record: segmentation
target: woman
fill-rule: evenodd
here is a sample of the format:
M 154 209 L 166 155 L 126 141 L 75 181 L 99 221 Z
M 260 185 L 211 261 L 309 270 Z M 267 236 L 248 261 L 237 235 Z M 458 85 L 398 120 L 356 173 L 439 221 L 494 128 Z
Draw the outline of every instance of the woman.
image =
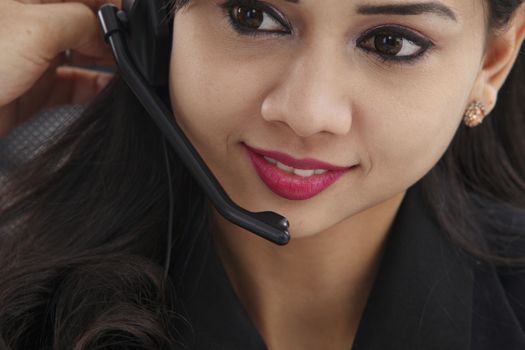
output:
M 517 349 L 525 348 L 525 278 L 523 274 L 525 211 L 525 141 L 523 57 L 517 59 L 525 33 L 525 8 L 520 1 L 315 1 L 199 0 L 176 2 L 168 96 L 177 121 L 231 198 L 250 211 L 274 210 L 290 219 L 291 243 L 281 248 L 233 225 L 216 212 L 170 148 L 165 162 L 162 135 L 118 76 L 48 151 L 15 175 L 2 194 L 0 225 L 8 229 L 0 244 L 0 331 L 10 349 L 188 348 L 203 349 Z M 98 2 L 34 5 L 8 1 L 0 4 L 2 61 L 1 123 L 5 134 L 15 122 L 50 104 L 90 101 L 100 90 L 102 76 L 65 68 L 55 69 L 65 48 L 102 60 L 109 54 L 97 33 L 94 12 Z M 169 186 L 177 196 L 170 209 Z M 174 213 L 173 228 L 168 221 L 169 213 Z M 166 245 L 174 246 L 167 260 Z

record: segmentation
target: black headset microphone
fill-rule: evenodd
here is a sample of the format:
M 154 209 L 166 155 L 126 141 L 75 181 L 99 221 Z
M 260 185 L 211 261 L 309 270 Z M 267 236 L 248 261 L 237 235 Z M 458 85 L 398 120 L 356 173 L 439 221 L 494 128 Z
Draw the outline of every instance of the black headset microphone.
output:
M 169 66 L 171 53 L 173 16 L 169 15 L 169 6 L 165 0 L 124 0 L 122 10 L 111 4 L 103 5 L 97 13 L 106 42 L 110 44 L 120 74 L 161 131 L 176 153 L 199 184 L 220 214 L 233 223 L 270 241 L 282 246 L 289 242 L 289 222 L 285 217 L 270 211 L 254 213 L 238 206 L 231 200 L 208 167 L 177 124 L 170 106 L 169 99 L 165 95 L 169 82 Z M 173 194 L 170 188 L 170 207 L 172 207 Z M 165 153 L 168 171 L 169 177 L 169 163 Z M 170 211 L 170 228 L 173 213 Z M 169 268 L 169 253 L 166 264 Z M 171 228 L 168 233 L 170 243 Z

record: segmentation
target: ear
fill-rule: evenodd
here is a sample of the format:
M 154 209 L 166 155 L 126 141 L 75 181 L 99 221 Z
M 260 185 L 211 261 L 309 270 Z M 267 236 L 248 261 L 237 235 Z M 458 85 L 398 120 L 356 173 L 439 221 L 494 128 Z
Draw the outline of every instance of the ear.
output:
M 486 51 L 483 59 L 481 71 L 478 75 L 473 94 L 473 99 L 485 103 L 487 115 L 492 110 L 496 103 L 498 92 L 502 86 L 510 72 L 518 55 L 525 36 L 525 6 L 522 4 L 516 11 L 507 26 L 489 36 L 486 45 Z

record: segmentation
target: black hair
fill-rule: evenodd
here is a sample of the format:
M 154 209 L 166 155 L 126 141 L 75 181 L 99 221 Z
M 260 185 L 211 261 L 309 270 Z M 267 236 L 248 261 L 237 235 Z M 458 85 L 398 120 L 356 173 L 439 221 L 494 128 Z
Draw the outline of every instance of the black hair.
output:
M 525 265 L 525 246 L 516 244 L 525 233 L 525 58 L 525 45 L 523 45 L 508 78 L 499 92 L 496 106 L 481 127 L 471 129 L 464 127 L 459 128 L 451 144 L 436 166 L 422 180 L 423 188 L 437 220 L 451 239 L 468 252 L 484 261 L 489 261 L 499 264 Z M 488 1 L 489 25 L 494 35 L 509 22 L 522 1 Z
M 171 178 L 166 173 L 162 136 L 123 81 L 117 76 L 82 116 L 63 132 L 60 138 L 36 159 L 11 175 L 0 195 L 0 227 L 4 232 L 0 239 L 0 334 L 10 349 L 181 349 L 186 347 L 179 335 L 189 326 L 176 310 L 178 276 L 184 273 L 184 267 L 196 240 L 207 232 L 209 225 L 209 204 L 202 192 L 174 153 L 168 150 Z M 525 202 L 525 57 L 521 54 L 500 94 L 496 108 L 482 126 L 475 129 L 460 128 L 448 150 L 439 162 L 422 180 L 424 191 L 437 220 L 453 241 L 478 259 L 500 263 L 521 263 L 525 252 L 517 252 L 510 259 L 506 249 L 524 229 L 513 218 L 523 214 Z M 163 269 L 169 211 L 167 190 L 170 181 L 175 194 L 171 278 L 164 278 Z M 489 10 L 492 29 L 502 28 L 523 1 L 491 0 Z M 496 221 L 493 211 L 508 211 L 509 220 Z M 171 2 L 176 11 L 189 4 L 189 0 L 177 0 Z

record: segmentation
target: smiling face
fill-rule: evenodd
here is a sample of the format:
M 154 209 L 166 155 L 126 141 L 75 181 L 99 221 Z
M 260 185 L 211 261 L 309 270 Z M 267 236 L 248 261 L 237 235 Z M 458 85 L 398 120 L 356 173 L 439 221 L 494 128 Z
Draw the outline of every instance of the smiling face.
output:
M 322 0 L 287 1 L 283 0 L 197 0 L 176 14 L 171 69 L 171 100 L 178 122 L 234 202 L 252 211 L 272 210 L 289 218 L 293 237 L 313 235 L 400 194 L 426 174 L 437 162 L 451 142 L 467 105 L 475 98 L 475 86 L 481 67 L 485 37 L 485 11 L 480 0 L 446 0 L 415 6 L 413 1 L 395 0 Z

